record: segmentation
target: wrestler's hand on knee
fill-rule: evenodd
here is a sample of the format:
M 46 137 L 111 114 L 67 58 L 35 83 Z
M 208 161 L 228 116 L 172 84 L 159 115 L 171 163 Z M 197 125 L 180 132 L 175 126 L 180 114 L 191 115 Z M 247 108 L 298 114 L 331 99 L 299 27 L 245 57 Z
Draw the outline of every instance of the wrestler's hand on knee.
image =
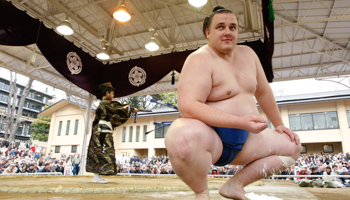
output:
M 247 115 L 242 117 L 243 124 L 243 128 L 242 129 L 246 130 L 253 133 L 259 133 L 268 127 L 268 122 L 266 117 L 264 116 L 251 115 Z
M 298 135 L 288 128 L 286 127 L 282 124 L 277 126 L 276 125 L 275 130 L 278 132 L 282 134 L 285 133 L 290 137 L 292 142 L 295 142 L 298 146 L 300 143 L 300 139 Z

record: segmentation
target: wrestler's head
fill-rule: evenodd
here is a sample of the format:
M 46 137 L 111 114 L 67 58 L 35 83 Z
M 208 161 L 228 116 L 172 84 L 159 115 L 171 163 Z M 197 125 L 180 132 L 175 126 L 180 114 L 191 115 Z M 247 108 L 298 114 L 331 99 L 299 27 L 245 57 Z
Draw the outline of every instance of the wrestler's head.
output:
M 210 27 L 210 26 L 212 22 L 213 17 L 217 14 L 222 13 L 229 13 L 233 14 L 234 13 L 230 10 L 226 9 L 225 8 L 220 6 L 216 6 L 213 10 L 213 12 L 204 19 L 203 26 L 203 33 L 205 37 L 207 37 L 206 32 L 207 28 L 209 31 Z
M 224 53 L 224 54 L 232 52 L 236 46 L 238 34 L 238 24 L 237 19 L 233 13 L 229 10 L 225 9 L 221 7 L 215 7 L 213 13 L 206 18 L 203 25 L 203 30 L 205 34 L 208 41 L 208 45 L 217 52 Z
M 98 90 L 101 92 L 102 96 L 106 96 L 109 100 L 112 100 L 114 96 L 114 93 L 115 89 L 112 85 L 111 82 L 108 82 L 101 84 L 98 86 Z

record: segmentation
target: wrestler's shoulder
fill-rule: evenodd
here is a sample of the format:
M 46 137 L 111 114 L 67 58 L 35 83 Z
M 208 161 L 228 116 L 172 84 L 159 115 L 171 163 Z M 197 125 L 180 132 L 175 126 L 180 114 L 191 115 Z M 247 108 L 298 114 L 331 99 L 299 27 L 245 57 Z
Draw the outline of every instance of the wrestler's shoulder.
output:
M 239 49 L 239 51 L 250 52 L 254 52 L 254 51 L 251 47 L 246 45 L 240 44 L 241 45 L 236 45 L 236 49 Z
M 244 53 L 255 53 L 255 52 L 250 46 L 244 45 L 236 45 L 236 50 L 239 50 L 239 52 Z
M 211 48 L 207 45 L 204 46 L 198 49 L 192 53 L 191 53 L 189 57 L 190 59 L 195 58 L 202 57 L 204 58 L 209 56 L 213 53 L 212 52 Z

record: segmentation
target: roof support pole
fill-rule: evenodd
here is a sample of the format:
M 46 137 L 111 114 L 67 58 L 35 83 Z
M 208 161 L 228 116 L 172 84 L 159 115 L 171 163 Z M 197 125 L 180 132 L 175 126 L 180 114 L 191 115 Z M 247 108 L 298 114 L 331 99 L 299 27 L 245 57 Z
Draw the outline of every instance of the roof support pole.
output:
M 85 171 L 86 162 L 87 156 L 87 141 L 91 126 L 90 125 L 92 109 L 93 96 L 90 92 L 89 96 L 86 113 L 84 123 L 85 121 L 85 128 L 84 132 L 82 149 L 81 158 L 80 171 L 80 175 L 84 175 Z

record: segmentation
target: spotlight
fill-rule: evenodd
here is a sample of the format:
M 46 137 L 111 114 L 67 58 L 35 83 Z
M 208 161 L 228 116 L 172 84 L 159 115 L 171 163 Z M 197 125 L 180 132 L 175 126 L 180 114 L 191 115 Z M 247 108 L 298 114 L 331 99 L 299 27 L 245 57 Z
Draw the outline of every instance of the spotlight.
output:
M 58 25 L 56 29 L 58 32 L 64 35 L 72 35 L 74 32 L 70 23 L 68 20 L 68 15 L 67 18 Z
M 96 56 L 98 58 L 101 60 L 106 60 L 110 58 L 109 53 L 104 45 L 101 50 L 100 50 Z
M 188 0 L 188 1 L 192 6 L 196 7 L 200 7 L 206 4 L 207 2 L 207 0 Z
M 159 46 L 156 41 L 154 37 L 151 37 L 151 38 L 147 44 L 146 43 L 145 48 L 151 51 L 155 51 L 159 49 Z
M 121 22 L 125 22 L 130 20 L 131 18 L 131 16 L 128 10 L 125 6 L 125 5 L 122 4 L 113 14 L 113 17 L 117 20 Z

